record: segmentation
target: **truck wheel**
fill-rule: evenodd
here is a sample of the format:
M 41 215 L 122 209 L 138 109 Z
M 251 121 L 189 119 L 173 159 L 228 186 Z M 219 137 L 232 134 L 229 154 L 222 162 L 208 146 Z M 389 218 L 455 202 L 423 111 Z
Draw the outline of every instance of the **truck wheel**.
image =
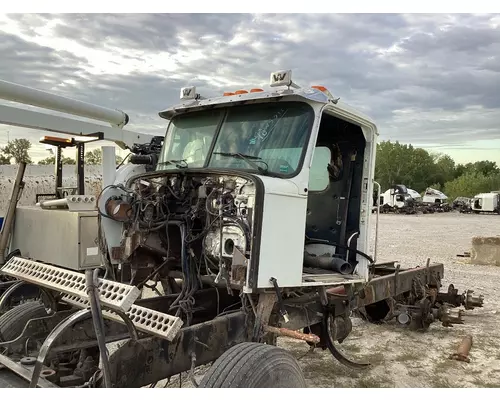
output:
M 17 338 L 22 332 L 27 322 L 31 319 L 47 316 L 47 313 L 43 304 L 37 301 L 30 301 L 16 306 L 0 316 L 0 341 L 9 341 Z
M 30 383 L 13 372 L 9 370 L 5 369 L 6 370 L 0 370 L 0 389 L 11 388 L 28 388 Z
M 199 386 L 201 388 L 306 388 L 306 383 L 302 371 L 294 357 L 283 349 L 261 343 L 245 342 L 232 347 L 219 357 L 206 373 Z

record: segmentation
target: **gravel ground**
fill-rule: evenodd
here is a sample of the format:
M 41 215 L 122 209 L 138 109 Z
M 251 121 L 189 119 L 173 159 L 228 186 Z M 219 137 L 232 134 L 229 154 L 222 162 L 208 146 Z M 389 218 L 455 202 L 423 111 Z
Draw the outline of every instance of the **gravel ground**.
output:
M 445 263 L 444 288 L 451 282 L 460 290 L 473 289 L 476 294 L 485 294 L 485 307 L 465 312 L 465 325 L 456 325 L 451 328 L 442 327 L 440 323 L 434 323 L 426 333 L 412 332 L 394 323 L 379 325 L 370 324 L 358 319 L 353 320 L 354 330 L 340 348 L 353 359 L 367 361 L 373 365 L 367 370 L 361 371 L 350 370 L 336 362 L 327 351 L 316 350 L 310 354 L 307 344 L 289 339 L 279 339 L 279 346 L 287 349 L 298 359 L 303 370 L 309 387 L 500 387 L 500 316 L 498 312 L 500 301 L 494 296 L 500 279 L 500 267 L 472 265 L 456 255 L 470 250 L 472 236 L 478 235 L 499 236 L 500 216 L 472 215 L 453 213 L 428 215 L 381 215 L 379 231 L 379 261 L 398 260 L 403 267 L 424 265 L 429 256 L 432 261 Z M 448 356 L 454 352 L 465 334 L 473 334 L 473 344 L 470 354 L 470 363 L 449 360 Z M 196 380 L 200 380 L 207 367 L 200 367 L 196 372 Z M 191 387 L 186 374 L 182 375 L 182 387 Z M 179 386 L 179 378 L 171 378 L 169 386 Z M 157 384 L 163 387 L 166 381 Z

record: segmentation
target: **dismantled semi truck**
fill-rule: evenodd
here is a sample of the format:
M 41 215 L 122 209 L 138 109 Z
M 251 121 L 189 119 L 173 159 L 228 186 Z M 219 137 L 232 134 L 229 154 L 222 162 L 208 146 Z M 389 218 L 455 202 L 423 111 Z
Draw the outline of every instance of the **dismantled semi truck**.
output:
M 185 371 L 197 387 L 304 387 L 306 383 L 298 362 L 286 351 L 276 346 L 278 336 L 291 337 L 332 353 L 334 358 L 351 368 L 366 368 L 370 365 L 352 361 L 337 348 L 352 332 L 351 312 L 359 311 L 372 321 L 393 318 L 416 329 L 426 329 L 433 320 L 448 326 L 463 322 L 460 306 L 470 309 L 482 306 L 483 298 L 467 291 L 462 294 L 452 286 L 441 292 L 445 266 L 435 262 L 405 270 L 395 263 L 381 263 L 369 254 L 369 243 L 377 129 L 373 121 L 335 99 L 322 85 L 304 89 L 292 82 L 290 70 L 271 73 L 270 88 L 228 92 L 219 97 L 203 98 L 193 86 L 181 89 L 181 103 L 158 113 L 167 123 L 166 137 L 153 137 L 123 130 L 129 118 L 122 112 L 94 106 L 5 82 L 0 85 L 1 98 L 108 122 L 111 126 L 0 106 L 0 123 L 72 135 L 80 140 L 109 140 L 132 152 L 129 162 L 116 168 L 114 148 L 103 147 L 103 190 L 95 197 L 82 191 L 43 200 L 30 207 L 16 207 L 14 221 L 4 224 L 3 233 L 12 239 L 2 255 L 0 314 L 0 386 L 61 387 L 144 387 Z M 198 383 L 193 375 L 194 367 L 213 363 Z M 119 341 L 123 344 L 109 355 L 105 344 Z M 154 295 L 143 296 L 148 288 Z
M 410 188 L 409 190 L 405 185 L 395 185 L 386 191 L 380 196 L 378 200 L 381 205 L 380 212 L 385 213 L 394 213 L 415 214 L 417 211 L 417 201 L 414 196 L 410 193 Z
M 481 213 L 485 213 L 492 214 L 490 213 L 500 214 L 500 192 L 498 191 L 487 193 L 480 193 L 474 196 L 474 197 L 470 202 L 470 207 L 471 211 L 477 214 Z
M 448 202 L 448 197 L 442 192 L 436 189 L 431 188 L 427 188 L 422 199 L 422 204 L 425 206 L 431 207 L 437 212 L 447 212 L 452 211 L 452 206 Z
M 427 188 L 423 197 L 416 191 L 406 187 L 405 185 L 397 184 L 388 189 L 377 198 L 374 198 L 375 205 L 372 209 L 372 213 L 376 212 L 377 208 L 376 204 L 380 204 L 380 212 L 385 213 L 408 214 L 443 212 L 452 211 L 452 207 L 444 201 L 448 198 L 443 193 L 431 188 Z

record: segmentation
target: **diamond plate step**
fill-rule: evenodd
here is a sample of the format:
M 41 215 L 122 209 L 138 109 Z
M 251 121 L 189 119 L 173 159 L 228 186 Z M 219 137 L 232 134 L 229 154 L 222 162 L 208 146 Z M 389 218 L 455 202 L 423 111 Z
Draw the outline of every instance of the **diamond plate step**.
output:
M 161 337 L 170 341 L 174 339 L 183 325 L 183 321 L 180 318 L 137 305 L 133 305 L 126 313 L 138 330 Z M 80 308 L 86 308 L 90 306 L 89 301 L 80 297 L 64 295 L 61 300 Z M 123 319 L 115 313 L 109 310 L 103 310 L 102 313 L 105 318 L 113 320 L 117 322 L 123 323 Z
M 12 257 L 0 270 L 2 273 L 46 288 L 59 291 L 76 298 L 80 298 L 87 299 L 85 275 L 81 273 L 18 257 Z M 112 309 L 116 309 L 127 312 L 131 307 L 140 294 L 140 290 L 136 287 L 99 278 L 99 299 L 102 305 Z

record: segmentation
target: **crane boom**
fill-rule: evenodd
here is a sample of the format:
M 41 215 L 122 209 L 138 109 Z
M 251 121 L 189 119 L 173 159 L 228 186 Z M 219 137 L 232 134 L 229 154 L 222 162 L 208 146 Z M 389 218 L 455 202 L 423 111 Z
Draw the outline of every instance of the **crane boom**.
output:
M 0 124 L 3 124 L 76 136 L 93 137 L 97 139 L 111 141 L 123 149 L 131 148 L 135 144 L 149 142 L 153 136 L 122 129 L 129 121 L 128 115 L 122 111 L 115 110 L 53 94 L 36 89 L 0 80 L 0 99 L 11 101 L 18 103 L 30 105 L 45 109 L 87 118 L 107 123 L 109 126 L 92 122 L 82 121 L 66 117 L 48 114 L 0 104 Z

